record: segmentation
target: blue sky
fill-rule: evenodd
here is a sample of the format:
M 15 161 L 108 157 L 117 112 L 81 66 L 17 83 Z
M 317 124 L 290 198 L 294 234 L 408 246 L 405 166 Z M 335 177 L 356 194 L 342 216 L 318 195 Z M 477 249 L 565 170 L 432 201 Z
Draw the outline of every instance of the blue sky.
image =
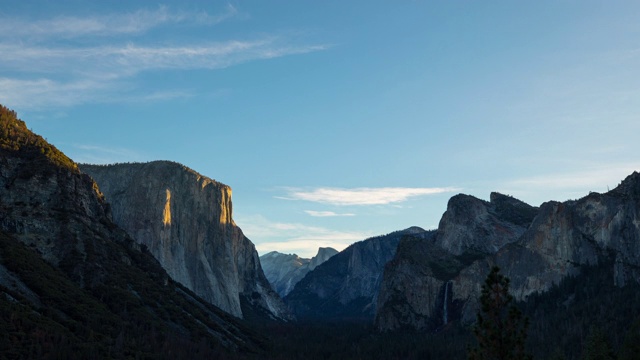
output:
M 625 176 L 640 168 L 640 42 L 640 3 L 633 1 L 206 1 L 130 2 L 106 1 L 0 1 L 0 103 L 14 109 L 27 124 L 78 162 L 102 163 L 144 161 L 163 159 L 178 161 L 233 188 L 234 218 L 262 254 L 273 249 L 312 257 L 318 246 L 344 247 L 358 240 L 412 226 L 435 229 L 450 197 L 461 191 L 487 200 L 491 191 L 500 191 L 536 205 L 548 200 L 568 200 L 616 186 Z

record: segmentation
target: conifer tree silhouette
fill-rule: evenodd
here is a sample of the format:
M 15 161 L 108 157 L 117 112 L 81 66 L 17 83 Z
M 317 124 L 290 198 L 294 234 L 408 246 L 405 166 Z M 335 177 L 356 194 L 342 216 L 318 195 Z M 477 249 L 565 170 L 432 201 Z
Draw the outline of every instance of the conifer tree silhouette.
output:
M 528 319 L 523 317 L 521 312 L 512 303 L 514 298 L 508 293 L 510 280 L 499 273 L 500 269 L 496 266 L 492 268 L 482 287 L 482 291 L 480 299 L 481 308 L 477 315 L 477 322 L 474 327 L 474 331 L 478 344 L 476 348 L 469 350 L 469 360 L 516 360 L 531 359 L 531 356 L 525 353 L 524 346 L 528 325 Z

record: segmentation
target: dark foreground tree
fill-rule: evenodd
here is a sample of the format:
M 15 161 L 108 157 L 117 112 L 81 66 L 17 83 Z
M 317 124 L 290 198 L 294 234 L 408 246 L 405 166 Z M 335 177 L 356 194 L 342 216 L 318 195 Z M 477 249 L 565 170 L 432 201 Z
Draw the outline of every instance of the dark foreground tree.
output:
M 619 360 L 632 360 L 637 359 L 640 355 L 640 320 L 636 320 L 628 331 L 621 349 L 619 357 Z
M 583 359 L 588 360 L 611 360 L 616 359 L 612 348 L 606 336 L 600 329 L 596 328 L 591 328 L 590 334 L 587 338 L 585 348 L 583 352 Z M 635 356 L 639 356 L 636 353 Z
M 473 329 L 478 343 L 477 347 L 469 350 L 469 360 L 514 360 L 531 359 L 531 356 L 525 353 L 524 346 L 528 324 L 528 319 L 523 317 L 521 312 L 512 304 L 513 298 L 509 293 L 509 279 L 499 273 L 499 267 L 493 267 L 482 287 L 482 293 L 480 298 L 481 308 L 477 316 L 477 322 Z

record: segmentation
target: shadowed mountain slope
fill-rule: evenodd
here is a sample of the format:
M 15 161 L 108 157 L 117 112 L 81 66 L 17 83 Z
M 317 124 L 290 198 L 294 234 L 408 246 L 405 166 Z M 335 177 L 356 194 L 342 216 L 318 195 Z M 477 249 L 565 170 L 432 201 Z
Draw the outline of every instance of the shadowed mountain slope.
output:
M 506 206 L 481 206 L 488 203 L 468 196 L 461 203 L 456 197 L 452 198 L 434 240 L 422 239 L 408 239 L 400 245 L 395 257 L 386 268 L 379 298 L 376 326 L 383 331 L 402 328 L 433 329 L 459 319 L 465 323 L 474 322 L 483 281 L 492 266 L 498 265 L 511 280 L 511 292 L 517 300 L 524 301 L 533 294 L 544 292 L 568 277 L 580 274 L 585 267 L 611 263 L 611 284 L 620 287 L 630 282 L 637 283 L 640 278 L 640 176 L 635 171 L 616 188 L 604 194 L 592 193 L 578 200 L 545 203 L 536 209 L 514 199 L 507 199 Z M 441 264 L 447 264 L 443 272 Z M 491 203 L 495 203 L 493 193 Z
M 372 238 L 355 243 L 331 258 L 306 275 L 285 298 L 285 302 L 289 305 L 296 316 L 301 319 L 350 319 L 371 321 L 375 313 L 377 297 L 384 267 L 387 262 L 394 257 L 399 240 L 405 235 L 426 233 L 422 228 L 413 227 L 408 229 L 377 237 Z
M 149 252 L 142 248 L 123 230 L 112 221 L 110 209 L 94 180 L 80 171 L 75 163 L 41 137 L 32 133 L 13 111 L 0 106 L 0 303 L 3 319 L 0 340 L 0 352 L 26 358 L 70 358 L 69 353 L 76 357 L 97 358 L 216 358 L 234 357 L 239 353 L 262 351 L 262 343 L 258 336 L 227 313 L 207 303 L 171 279 Z
M 314 270 L 318 266 L 326 261 L 339 252 L 332 248 L 319 248 L 318 253 L 312 259 L 302 258 L 295 254 L 285 254 L 274 251 L 268 253 L 260 257 L 260 261 L 266 277 L 272 285 L 275 290 L 283 297 L 293 290 L 294 286 L 310 271 Z

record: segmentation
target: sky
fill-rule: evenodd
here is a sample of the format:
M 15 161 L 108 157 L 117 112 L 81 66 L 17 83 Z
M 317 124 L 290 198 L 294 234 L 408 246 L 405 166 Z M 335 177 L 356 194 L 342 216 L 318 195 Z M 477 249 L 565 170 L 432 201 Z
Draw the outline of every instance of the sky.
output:
M 330 246 L 340 250 L 357 241 L 413 226 L 436 229 L 450 197 L 461 192 L 487 200 L 492 190 L 511 195 L 536 206 L 546 201 L 576 199 L 594 191 L 604 193 L 640 167 L 640 1 L 428 1 L 412 0 L 382 1 L 102 1 L 0 1 L 0 103 L 17 111 L 28 126 L 79 163 L 141 162 L 166 159 L 179 162 L 233 188 L 233 217 L 261 254 L 275 250 L 311 258 L 319 247 Z

